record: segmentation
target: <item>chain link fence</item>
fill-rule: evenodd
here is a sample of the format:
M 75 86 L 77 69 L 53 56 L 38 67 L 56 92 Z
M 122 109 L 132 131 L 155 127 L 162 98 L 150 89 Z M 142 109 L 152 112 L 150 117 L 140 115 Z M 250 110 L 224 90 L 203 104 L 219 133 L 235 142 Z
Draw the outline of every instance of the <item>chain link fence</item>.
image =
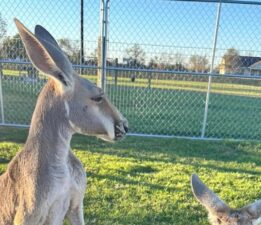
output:
M 36 24 L 41 24 L 50 31 L 73 62 L 75 70 L 84 77 L 91 80 L 104 88 L 111 100 L 129 120 L 131 133 L 141 135 L 177 136 L 195 138 L 208 138 L 261 139 L 261 41 L 260 37 L 261 1 L 207 1 L 119 0 L 83 1 L 84 5 L 83 29 L 81 31 L 81 1 L 40 1 L 36 3 L 23 0 L 15 1 L 1 0 L 0 8 L 8 12 L 0 16 L 0 74 L 0 124 L 5 125 L 24 126 L 29 124 L 37 97 L 46 79 L 33 68 L 28 59 L 12 21 L 13 17 L 17 17 L 32 30 Z M 84 55 L 81 50 L 82 42 Z

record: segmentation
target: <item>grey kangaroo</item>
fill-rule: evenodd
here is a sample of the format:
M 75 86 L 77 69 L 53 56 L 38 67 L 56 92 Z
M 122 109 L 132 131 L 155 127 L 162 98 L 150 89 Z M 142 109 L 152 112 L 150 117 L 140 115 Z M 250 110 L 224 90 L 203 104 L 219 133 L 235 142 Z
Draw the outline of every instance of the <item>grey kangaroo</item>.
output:
M 261 225 L 261 199 L 251 204 L 239 209 L 232 209 L 224 202 L 213 192 L 201 181 L 197 175 L 193 174 L 191 178 L 191 184 L 193 193 L 197 200 L 207 209 L 209 216 L 209 220 L 212 225 Z
M 35 26 L 35 34 L 31 33 L 22 23 L 15 19 L 15 23 L 25 47 L 30 60 L 38 70 L 49 77 L 38 98 L 31 122 L 28 138 L 22 150 L 10 162 L 6 171 L 0 178 L 0 225 L 62 225 L 65 217 L 69 220 L 72 225 L 84 225 L 83 208 L 83 199 L 86 187 L 86 173 L 81 163 L 70 150 L 70 142 L 73 134 L 78 133 L 95 136 L 102 139 L 113 142 L 122 139 L 128 130 L 128 122 L 110 102 L 102 90 L 87 80 L 77 75 L 68 59 L 49 32 L 39 25 Z

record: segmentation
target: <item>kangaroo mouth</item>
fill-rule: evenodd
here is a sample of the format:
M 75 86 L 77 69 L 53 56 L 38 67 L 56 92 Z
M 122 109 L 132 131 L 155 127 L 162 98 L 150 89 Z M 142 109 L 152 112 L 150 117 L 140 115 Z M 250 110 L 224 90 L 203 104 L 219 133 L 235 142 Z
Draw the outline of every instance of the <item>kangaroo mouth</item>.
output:
M 123 139 L 126 135 L 126 134 L 128 131 L 128 126 L 123 123 L 121 124 L 116 124 L 114 128 L 115 132 L 115 139 L 116 141 L 119 140 Z
M 122 121 L 118 123 L 115 123 L 114 128 L 114 135 L 110 135 L 109 133 L 107 134 L 101 135 L 97 135 L 97 137 L 105 141 L 114 143 L 115 142 L 123 139 L 126 135 L 128 131 L 128 124 L 127 120 L 126 122 L 124 121 Z

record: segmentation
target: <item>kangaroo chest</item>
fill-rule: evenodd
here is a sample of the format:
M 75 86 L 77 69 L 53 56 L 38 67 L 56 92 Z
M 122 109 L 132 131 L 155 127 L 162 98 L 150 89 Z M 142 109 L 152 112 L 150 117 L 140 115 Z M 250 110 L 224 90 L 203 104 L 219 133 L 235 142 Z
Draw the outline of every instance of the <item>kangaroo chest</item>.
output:
M 59 215 L 62 217 L 64 217 L 69 208 L 71 202 L 76 198 L 84 193 L 85 189 L 86 178 L 85 177 L 85 173 L 81 163 L 77 159 L 76 157 L 71 154 L 68 159 L 68 162 L 65 164 L 59 164 L 52 166 L 50 166 L 49 171 L 50 175 L 49 176 L 49 187 L 46 187 L 46 197 L 47 198 L 43 199 L 42 205 L 44 205 L 45 211 L 46 216 L 46 221 L 53 221 L 56 216 Z M 75 159 L 72 165 L 71 158 Z M 45 224 L 49 224 L 48 222 Z

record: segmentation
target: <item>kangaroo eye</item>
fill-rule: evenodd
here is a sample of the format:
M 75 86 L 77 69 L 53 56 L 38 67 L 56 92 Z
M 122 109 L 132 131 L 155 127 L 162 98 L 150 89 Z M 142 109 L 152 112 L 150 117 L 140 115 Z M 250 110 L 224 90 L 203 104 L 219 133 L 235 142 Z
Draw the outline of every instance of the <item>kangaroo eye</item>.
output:
M 96 102 L 100 102 L 104 99 L 100 96 L 96 97 L 91 98 L 91 100 L 95 101 Z

